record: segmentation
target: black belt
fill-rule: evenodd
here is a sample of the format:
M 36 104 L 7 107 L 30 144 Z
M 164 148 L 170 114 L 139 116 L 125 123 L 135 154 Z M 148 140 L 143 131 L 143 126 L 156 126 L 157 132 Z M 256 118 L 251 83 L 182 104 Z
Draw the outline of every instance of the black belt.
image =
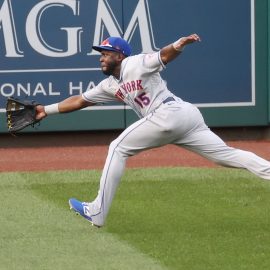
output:
M 166 98 L 164 101 L 163 99 L 163 104 L 165 104 L 171 101 L 175 101 L 176 100 L 172 97 L 170 97 Z

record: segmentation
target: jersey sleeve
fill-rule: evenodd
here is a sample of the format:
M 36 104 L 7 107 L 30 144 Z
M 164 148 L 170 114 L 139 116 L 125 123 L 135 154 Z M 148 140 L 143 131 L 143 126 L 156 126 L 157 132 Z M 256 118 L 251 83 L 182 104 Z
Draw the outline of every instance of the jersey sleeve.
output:
M 106 103 L 114 101 L 118 101 L 118 100 L 113 94 L 109 92 L 109 86 L 107 80 L 108 79 L 101 81 L 98 85 L 93 88 L 89 90 L 88 90 L 82 94 L 83 99 L 89 102 L 94 103 Z
M 164 68 L 165 70 L 165 66 L 161 60 L 160 54 L 160 50 L 159 52 L 149 53 L 144 55 L 143 59 L 143 63 L 144 67 L 148 69 L 150 71 L 158 71 L 158 72 L 163 70 Z

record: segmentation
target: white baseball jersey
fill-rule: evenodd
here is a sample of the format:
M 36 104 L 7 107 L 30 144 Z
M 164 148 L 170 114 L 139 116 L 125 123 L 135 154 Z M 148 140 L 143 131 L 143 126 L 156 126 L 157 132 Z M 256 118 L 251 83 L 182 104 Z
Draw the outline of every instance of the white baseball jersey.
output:
M 160 58 L 160 52 L 157 52 L 149 54 L 141 54 L 125 58 L 122 62 L 120 76 L 119 80 L 112 76 L 110 76 L 102 81 L 95 87 L 82 94 L 83 98 L 88 101 L 94 103 L 102 103 L 119 100 L 129 105 L 137 114 L 141 118 L 148 114 L 158 107 L 159 107 L 163 100 L 171 96 L 172 96 L 179 101 L 182 99 L 176 97 L 168 90 L 165 82 L 161 77 L 159 73 L 165 67 Z

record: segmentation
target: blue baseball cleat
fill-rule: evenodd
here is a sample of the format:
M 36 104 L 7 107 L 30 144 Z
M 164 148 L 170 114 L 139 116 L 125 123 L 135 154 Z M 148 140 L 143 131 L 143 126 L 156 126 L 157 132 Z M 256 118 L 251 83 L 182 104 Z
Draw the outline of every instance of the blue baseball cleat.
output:
M 76 199 L 72 198 L 70 200 L 69 198 L 69 203 L 70 209 L 75 210 L 73 211 L 77 212 L 75 213 L 80 215 L 86 219 L 93 225 L 99 227 L 93 223 L 92 218 L 90 216 L 88 205 L 90 203 L 85 202 L 81 202 Z

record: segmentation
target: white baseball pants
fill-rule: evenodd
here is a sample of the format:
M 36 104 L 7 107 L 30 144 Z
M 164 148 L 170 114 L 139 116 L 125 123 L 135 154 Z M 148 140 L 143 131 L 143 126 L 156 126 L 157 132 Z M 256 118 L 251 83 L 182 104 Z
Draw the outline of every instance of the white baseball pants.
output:
M 174 144 L 183 147 L 199 154 L 200 155 L 221 165 L 226 166 L 246 169 L 258 176 L 262 178 L 270 180 L 270 162 L 250 152 L 237 149 L 227 146 L 222 139 L 217 136 L 207 127 L 199 110 L 193 105 L 189 103 L 173 101 L 162 105 L 152 113 L 136 122 L 123 131 L 118 138 L 111 143 L 101 178 L 99 191 L 97 197 L 90 205 L 90 211 L 94 224 L 102 226 L 104 223 L 108 213 L 117 188 L 124 171 L 127 158 L 136 154 L 144 150 L 161 146 L 168 144 Z

